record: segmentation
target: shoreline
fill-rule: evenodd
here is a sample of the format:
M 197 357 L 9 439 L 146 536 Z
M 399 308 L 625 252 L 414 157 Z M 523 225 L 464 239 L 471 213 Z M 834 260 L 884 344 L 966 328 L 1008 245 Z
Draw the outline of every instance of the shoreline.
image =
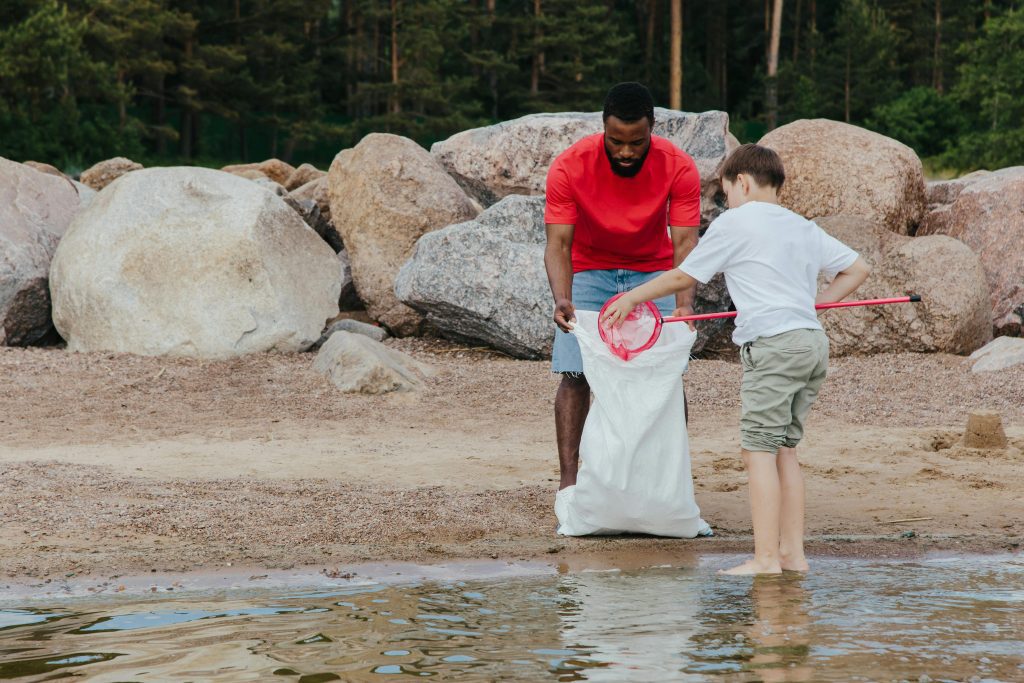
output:
M 103 571 L 70 577 L 16 577 L 0 582 L 0 611 L 70 600 L 76 603 L 210 597 L 237 598 L 290 591 L 325 592 L 375 585 L 402 585 L 431 582 L 513 580 L 592 572 L 629 571 L 668 567 L 695 569 L 718 565 L 726 566 L 750 551 L 753 539 L 730 539 L 725 542 L 701 541 L 700 547 L 669 548 L 670 540 L 625 536 L 603 547 L 567 548 L 555 554 L 520 548 L 520 552 L 496 559 L 477 557 L 434 558 L 434 562 L 381 560 L 329 565 L 307 565 L 273 569 L 259 564 L 174 571 L 155 571 L 106 575 Z M 1021 544 L 997 547 L 960 538 L 917 537 L 913 545 L 898 537 L 838 537 L 807 540 L 812 573 L 819 561 L 840 559 L 861 563 L 879 560 L 900 562 L 950 559 L 965 560 L 990 557 L 1018 558 L 1024 555 Z
M 58 349 L 0 349 L 0 514 L 0 585 L 74 579 L 105 581 L 117 576 L 206 571 L 231 564 L 269 571 L 300 567 L 333 569 L 366 562 L 547 561 L 581 553 L 750 552 L 750 529 L 743 468 L 738 452 L 738 364 L 696 359 L 685 377 L 690 409 L 690 453 L 697 503 L 717 534 L 714 539 L 662 540 L 645 537 L 567 539 L 554 536 L 553 500 L 557 481 L 552 405 L 557 381 L 544 361 L 519 361 L 437 340 L 404 339 L 387 342 L 439 370 L 423 392 L 377 396 L 343 395 L 311 370 L 312 354 L 258 355 L 223 362 L 68 352 Z M 800 450 L 807 486 L 808 553 L 824 556 L 893 557 L 923 552 L 984 553 L 1017 552 L 1024 539 L 1020 469 L 1024 461 L 1024 368 L 981 375 L 971 373 L 969 359 L 950 355 L 896 354 L 835 359 Z M 1010 445 L 1005 449 L 969 449 L 960 443 L 968 412 L 982 407 L 999 411 Z M 886 524 L 906 518 L 928 518 L 908 524 Z

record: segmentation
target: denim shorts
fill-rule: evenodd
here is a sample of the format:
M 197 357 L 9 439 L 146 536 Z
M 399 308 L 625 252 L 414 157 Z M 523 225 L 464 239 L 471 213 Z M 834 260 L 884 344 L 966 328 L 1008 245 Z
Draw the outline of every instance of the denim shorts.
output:
M 616 294 L 630 290 L 656 277 L 666 271 L 643 272 L 621 269 L 591 270 L 574 273 L 572 288 L 572 302 L 577 310 L 600 311 L 607 300 Z M 552 372 L 561 373 L 579 374 L 583 372 L 582 360 L 577 340 L 573 334 L 556 329 L 552 354 Z M 655 300 L 655 303 L 663 315 L 670 315 L 675 309 L 675 294 Z

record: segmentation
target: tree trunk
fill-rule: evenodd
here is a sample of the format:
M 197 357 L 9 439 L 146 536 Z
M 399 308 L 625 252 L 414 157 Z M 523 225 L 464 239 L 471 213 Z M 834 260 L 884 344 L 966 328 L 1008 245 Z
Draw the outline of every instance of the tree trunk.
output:
M 943 93 L 943 81 L 941 51 L 941 31 L 942 17 L 941 0 L 935 0 L 935 24 L 934 39 L 933 62 L 933 87 L 938 93 Z
M 810 60 L 812 73 L 815 65 L 816 55 L 817 30 L 816 19 L 816 0 L 811 0 L 810 5 L 811 18 L 810 23 L 811 46 L 810 53 Z
M 846 49 L 846 54 L 844 80 L 844 121 L 849 124 L 851 120 L 850 114 L 851 100 L 851 85 L 850 81 L 851 73 L 851 49 L 849 44 Z
M 401 104 L 399 94 L 399 70 L 398 17 L 399 5 L 398 0 L 391 0 L 391 78 L 392 90 L 390 106 L 390 113 L 396 114 L 401 112 Z
M 767 68 L 766 94 L 767 124 L 768 130 L 773 130 L 777 125 L 778 110 L 777 93 L 777 77 L 783 0 L 774 0 L 773 4 Z
M 157 76 L 156 87 L 156 96 L 154 104 L 154 123 L 160 130 L 156 143 L 156 149 L 158 156 L 164 156 L 166 152 L 167 144 L 166 136 L 162 130 L 166 122 L 165 99 L 165 76 L 161 74 Z
M 645 43 L 644 70 L 646 80 L 649 82 L 653 79 L 653 67 L 656 19 L 658 4 L 657 0 L 647 0 L 647 9 Z
M 795 9 L 794 30 L 792 60 L 795 66 L 797 64 L 799 55 L 799 42 L 801 26 L 801 18 L 802 0 L 797 0 Z
M 544 70 L 544 62 L 545 58 L 544 51 L 541 46 L 541 42 L 543 38 L 543 31 L 540 24 L 540 20 L 542 16 L 542 7 L 541 0 L 534 0 L 534 36 L 533 57 L 531 75 L 531 85 L 530 90 L 531 96 L 535 96 L 539 95 L 539 87 L 540 77 Z
M 670 98 L 670 108 L 677 110 L 682 109 L 682 41 L 683 31 L 682 0 L 671 0 L 671 31 L 670 54 L 670 82 L 669 86 Z
M 498 77 L 497 65 L 493 65 L 490 70 L 489 77 L 490 90 L 492 99 L 492 109 L 491 113 L 494 120 L 498 120 L 499 110 L 499 100 Z M 493 39 L 494 31 L 494 25 L 496 21 L 496 0 L 487 0 L 488 24 L 488 30 L 487 35 Z

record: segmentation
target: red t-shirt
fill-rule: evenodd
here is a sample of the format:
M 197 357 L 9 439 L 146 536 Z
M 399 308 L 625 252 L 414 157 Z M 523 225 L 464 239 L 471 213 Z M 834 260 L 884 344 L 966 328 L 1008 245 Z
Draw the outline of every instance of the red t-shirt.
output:
M 700 223 L 700 177 L 692 158 L 667 139 L 652 135 L 650 150 L 639 173 L 631 178 L 616 176 L 606 155 L 602 132 L 578 141 L 557 157 L 548 171 L 545 220 L 549 224 L 570 224 L 575 226 L 571 253 L 574 273 L 586 270 L 623 269 L 646 272 L 673 268 L 673 249 L 667 226 L 698 227 Z

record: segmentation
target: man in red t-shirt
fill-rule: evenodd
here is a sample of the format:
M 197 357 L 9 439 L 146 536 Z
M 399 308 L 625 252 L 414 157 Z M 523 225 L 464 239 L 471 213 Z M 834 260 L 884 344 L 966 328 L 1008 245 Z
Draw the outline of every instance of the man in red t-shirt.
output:
M 620 83 L 609 91 L 603 108 L 604 131 L 576 142 L 556 159 L 548 171 L 545 220 L 547 235 L 545 264 L 555 304 L 554 320 L 559 329 L 555 334 L 551 371 L 563 374 L 555 400 L 556 435 L 561 475 L 559 489 L 576 484 L 580 441 L 590 402 L 590 388 L 584 374 L 577 340 L 568 331 L 576 309 L 597 311 L 615 294 L 629 290 L 678 265 L 697 243 L 700 220 L 700 177 L 692 158 L 666 139 L 651 134 L 654 122 L 653 99 L 647 88 L 638 83 Z M 694 289 L 655 302 L 664 315 L 684 315 L 692 313 Z

